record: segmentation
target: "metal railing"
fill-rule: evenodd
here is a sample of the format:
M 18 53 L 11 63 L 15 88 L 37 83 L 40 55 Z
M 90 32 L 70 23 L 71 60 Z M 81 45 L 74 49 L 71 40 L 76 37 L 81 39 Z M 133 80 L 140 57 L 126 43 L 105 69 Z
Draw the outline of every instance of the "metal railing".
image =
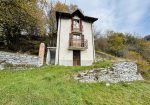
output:
M 83 49 L 83 50 L 88 48 L 88 41 L 84 39 L 85 40 L 79 39 L 70 39 L 69 42 L 69 49 Z

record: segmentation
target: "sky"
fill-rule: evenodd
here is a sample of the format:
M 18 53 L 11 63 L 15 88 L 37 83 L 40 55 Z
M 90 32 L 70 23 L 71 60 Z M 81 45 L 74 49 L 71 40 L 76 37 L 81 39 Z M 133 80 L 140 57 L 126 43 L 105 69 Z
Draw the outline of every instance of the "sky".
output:
M 140 36 L 150 35 L 150 0 L 61 0 L 59 1 L 64 2 L 66 1 L 66 4 L 76 4 L 83 11 L 84 15 L 92 16 L 93 17 L 97 17 L 99 20 L 93 24 L 96 26 L 96 29 L 101 31 L 102 32 L 106 31 L 107 30 L 113 30 L 113 31 L 129 33 L 136 34 Z

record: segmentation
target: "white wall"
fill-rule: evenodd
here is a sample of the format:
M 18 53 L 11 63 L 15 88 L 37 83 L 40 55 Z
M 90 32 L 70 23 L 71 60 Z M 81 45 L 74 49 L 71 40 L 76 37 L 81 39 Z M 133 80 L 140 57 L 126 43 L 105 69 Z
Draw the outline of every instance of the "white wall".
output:
M 61 30 L 60 27 L 60 19 L 59 22 L 59 26 L 57 36 L 58 36 L 57 39 L 57 46 L 56 57 L 57 55 L 56 60 L 56 64 L 58 64 L 58 61 L 59 63 L 59 65 L 72 66 L 73 64 L 73 52 L 72 50 L 68 50 L 69 44 L 69 34 L 71 31 L 71 19 L 61 19 Z M 60 47 L 59 44 L 59 29 L 60 31 Z M 58 60 L 58 51 L 59 53 L 59 61 Z
M 68 66 L 73 66 L 73 50 L 68 50 L 69 44 L 69 33 L 71 33 L 71 19 L 61 19 L 61 20 L 59 19 L 58 29 L 57 36 L 57 43 L 56 56 L 56 60 L 55 64 L 63 65 Z M 86 22 L 83 21 L 83 34 L 86 40 L 87 38 L 88 42 L 88 49 L 87 49 L 83 51 L 81 51 L 81 66 L 87 65 L 91 65 L 93 62 L 94 61 L 93 56 L 93 40 L 92 40 L 93 38 L 91 26 L 93 24 Z M 59 44 L 59 37 L 60 39 L 60 47 Z M 59 62 L 58 59 L 58 52 L 59 54 Z M 60 33 L 60 38 L 59 36 Z M 61 24 L 61 28 L 60 26 Z
M 83 32 L 84 38 L 88 40 L 88 49 L 83 51 L 81 51 L 81 62 L 82 60 L 81 65 L 91 65 L 92 64 L 94 60 L 93 55 L 93 42 L 92 27 L 92 23 L 84 22 L 83 20 Z

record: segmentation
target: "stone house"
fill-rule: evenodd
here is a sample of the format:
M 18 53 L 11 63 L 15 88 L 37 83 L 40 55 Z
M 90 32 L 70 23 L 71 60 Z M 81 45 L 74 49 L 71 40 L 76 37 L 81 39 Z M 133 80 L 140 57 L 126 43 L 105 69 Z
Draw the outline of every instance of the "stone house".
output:
M 78 9 L 72 13 L 56 12 L 57 28 L 57 33 L 56 44 L 51 45 L 48 47 L 47 54 L 47 64 L 63 65 L 68 66 L 85 66 L 90 65 L 94 62 L 95 58 L 95 57 L 94 36 L 92 31 L 92 24 L 97 20 L 98 20 L 97 18 L 86 16 Z

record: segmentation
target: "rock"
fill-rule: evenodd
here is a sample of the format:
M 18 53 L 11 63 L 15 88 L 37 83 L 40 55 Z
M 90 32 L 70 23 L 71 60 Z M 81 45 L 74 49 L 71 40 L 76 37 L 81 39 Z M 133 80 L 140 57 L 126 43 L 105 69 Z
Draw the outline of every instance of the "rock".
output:
M 101 69 L 103 68 L 94 70 L 83 72 L 78 73 L 74 78 L 80 81 L 81 82 L 89 82 L 87 83 L 96 82 L 103 82 L 101 81 L 113 83 L 122 82 L 120 81 L 124 82 L 131 81 L 140 80 L 144 80 L 140 73 L 138 73 L 137 66 L 137 64 L 133 62 L 129 62 L 123 61 L 124 62 L 115 63 L 111 68 L 103 69 L 103 70 Z M 77 76 L 78 78 L 78 79 L 76 78 Z
M 110 83 L 106 83 L 106 86 L 109 87 L 110 85 Z
M 1 63 L 0 66 L 0 70 L 4 70 L 5 68 L 4 67 L 4 63 Z

